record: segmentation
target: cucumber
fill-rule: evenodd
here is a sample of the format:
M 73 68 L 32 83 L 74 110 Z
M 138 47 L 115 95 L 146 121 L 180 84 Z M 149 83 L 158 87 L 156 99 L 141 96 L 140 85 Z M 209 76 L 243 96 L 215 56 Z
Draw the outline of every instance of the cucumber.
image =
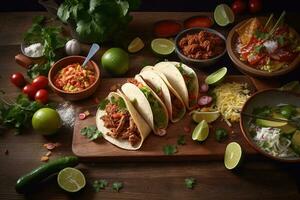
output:
M 79 161 L 78 157 L 72 156 L 68 156 L 66 157 L 62 157 L 55 160 L 49 162 L 43 165 L 42 165 L 28 173 L 19 178 L 16 183 L 15 188 L 18 193 L 24 193 L 32 188 L 42 181 L 44 179 L 55 173 L 56 173 L 63 169 L 67 167 L 72 167 L 76 166 L 79 162 Z

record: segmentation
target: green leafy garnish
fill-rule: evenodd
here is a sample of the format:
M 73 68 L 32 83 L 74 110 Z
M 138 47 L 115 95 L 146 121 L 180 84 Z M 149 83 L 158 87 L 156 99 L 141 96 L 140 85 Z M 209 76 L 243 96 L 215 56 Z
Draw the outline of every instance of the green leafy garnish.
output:
M 175 145 L 166 145 L 163 147 L 163 151 L 165 155 L 172 155 L 176 153 L 177 151 L 177 146 Z
M 223 128 L 217 128 L 215 132 L 215 137 L 218 142 L 220 142 L 227 138 L 228 136 L 227 130 Z
M 96 192 L 98 192 L 102 189 L 104 189 L 108 186 L 108 182 L 106 180 L 102 179 L 98 180 L 95 180 L 93 184 L 93 187 Z
M 253 114 L 259 117 L 266 117 L 270 115 L 272 110 L 272 108 L 268 106 L 264 106 L 262 107 L 258 107 L 253 109 Z
M 285 42 L 285 40 L 284 36 L 280 35 L 277 39 L 277 43 L 278 42 L 280 46 L 283 46 Z
M 106 106 L 109 102 L 109 100 L 107 99 L 102 100 L 99 104 L 98 107 L 100 110 L 104 110 Z
M 31 44 L 36 43 L 38 42 L 42 44 L 44 48 L 44 50 L 43 54 L 45 58 L 45 62 L 39 64 L 35 64 L 32 68 L 29 69 L 27 73 L 29 77 L 33 79 L 34 78 L 39 75 L 43 75 L 47 76 L 52 64 L 56 61 L 57 57 L 57 56 L 54 51 L 65 46 L 66 39 L 60 35 L 62 31 L 60 27 L 47 27 L 43 25 L 43 22 L 45 18 L 44 16 L 38 16 L 33 19 L 33 23 L 32 25 L 27 31 L 24 35 L 24 42 L 27 44 Z
M 261 52 L 261 50 L 265 47 L 263 45 L 259 45 L 254 47 L 254 52 L 257 54 Z
M 116 40 L 120 39 L 126 29 L 128 24 L 133 18 L 129 15 L 129 12 L 139 7 L 140 1 L 138 0 L 71 0 L 66 0 L 58 7 L 57 15 L 61 21 L 65 23 L 70 22 L 74 25 L 77 33 L 80 39 L 85 41 L 89 43 L 94 42 L 99 42 L 101 43 L 110 40 Z
M 112 189 L 115 191 L 119 192 L 119 189 L 120 191 L 123 187 L 123 183 L 119 182 L 114 182 L 112 185 Z
M 103 133 L 98 130 L 96 126 L 90 125 L 92 126 L 89 126 L 85 127 L 80 130 L 80 134 L 84 136 L 90 140 L 91 140 L 91 141 L 96 139 L 100 137 L 102 137 Z
M 124 100 L 122 99 L 124 98 L 115 98 L 113 95 L 110 100 L 112 104 L 114 104 L 118 106 L 119 111 L 121 111 L 121 112 L 126 110 L 127 108 Z
M 269 33 L 262 32 L 258 30 L 256 30 L 254 34 L 255 34 L 255 35 L 258 39 L 262 39 L 263 40 L 269 37 Z
M 36 101 L 30 101 L 28 97 L 24 94 L 20 94 L 17 98 L 15 102 L 11 102 L 4 99 L 0 98 L 0 124 L 6 127 L 16 129 L 16 134 L 20 133 L 22 129 L 30 127 L 32 117 L 37 110 L 44 107 L 49 107 L 49 104 L 45 105 L 42 104 Z
M 185 135 L 180 135 L 178 139 L 177 140 L 177 144 L 180 145 L 185 145 L 186 144 Z
M 186 188 L 191 189 L 193 189 L 196 183 L 196 179 L 194 178 L 186 178 L 185 180 L 185 184 Z

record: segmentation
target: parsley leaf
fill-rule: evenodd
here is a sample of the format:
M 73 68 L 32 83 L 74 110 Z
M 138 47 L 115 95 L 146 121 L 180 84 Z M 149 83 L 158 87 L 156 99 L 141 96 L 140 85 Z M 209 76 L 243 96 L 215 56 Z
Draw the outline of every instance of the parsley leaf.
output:
M 177 152 L 177 148 L 176 145 L 165 145 L 163 148 L 164 154 L 167 155 L 172 155 L 176 153 Z
M 100 137 L 102 137 L 103 133 L 98 130 L 96 126 L 90 125 L 92 126 L 89 126 L 85 127 L 80 130 L 80 134 L 84 136 L 90 140 L 91 140 L 91 141 L 96 139 Z
M 107 99 L 102 100 L 99 104 L 98 107 L 100 110 L 104 110 L 106 106 L 109 102 L 109 100 Z
M 106 180 L 102 179 L 98 180 L 95 180 L 93 184 L 93 187 L 96 192 L 98 192 L 102 189 L 104 189 L 108 186 L 108 182 Z
M 194 178 L 186 178 L 185 180 L 185 184 L 186 188 L 191 189 L 193 189 L 196 183 L 196 179 Z
M 115 191 L 119 192 L 119 189 L 120 191 L 123 187 L 123 183 L 119 182 L 114 182 L 112 185 L 112 189 Z
M 180 145 L 185 145 L 186 144 L 185 135 L 180 135 L 178 139 L 177 140 L 177 144 Z

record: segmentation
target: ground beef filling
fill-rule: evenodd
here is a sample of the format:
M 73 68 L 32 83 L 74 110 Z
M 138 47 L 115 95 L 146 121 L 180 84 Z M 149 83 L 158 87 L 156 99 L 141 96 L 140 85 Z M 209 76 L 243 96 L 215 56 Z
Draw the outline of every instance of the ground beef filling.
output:
M 119 139 L 128 140 L 132 146 L 136 145 L 141 139 L 141 137 L 136 125 L 132 118 L 127 110 L 122 109 L 121 111 L 116 104 L 108 103 L 105 108 L 106 114 L 101 117 L 101 118 L 104 122 L 104 126 L 112 131 L 106 134 L 114 138 Z
M 172 104 L 172 114 L 174 118 L 180 117 L 179 116 L 181 113 L 183 109 L 183 106 L 180 100 L 171 92 L 170 92 Z
M 199 33 L 191 34 L 189 34 L 184 37 L 180 40 L 178 44 L 181 52 L 186 56 L 193 59 L 209 59 L 217 56 L 223 52 L 225 48 L 225 44 L 223 40 L 217 35 L 216 34 L 205 31 L 200 31 Z

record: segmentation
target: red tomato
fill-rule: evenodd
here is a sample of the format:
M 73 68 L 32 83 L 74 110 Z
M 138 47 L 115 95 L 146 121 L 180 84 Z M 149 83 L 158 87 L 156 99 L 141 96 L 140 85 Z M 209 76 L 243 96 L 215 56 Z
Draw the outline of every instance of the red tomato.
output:
M 48 102 L 48 98 L 49 96 L 48 91 L 44 89 L 41 89 L 37 91 L 35 95 L 35 100 L 43 104 L 46 104 Z
M 255 13 L 261 10 L 262 8 L 262 4 L 261 0 L 249 0 L 249 5 L 248 3 L 249 9 L 249 10 L 251 13 Z
M 48 78 L 46 76 L 42 76 L 42 75 L 37 77 L 33 80 L 32 84 L 37 90 L 46 88 L 48 85 Z
M 17 87 L 21 88 L 25 86 L 26 85 L 26 81 L 23 75 L 21 75 L 23 74 L 18 72 L 13 74 L 12 74 L 10 78 L 11 82 Z
M 37 90 L 32 84 L 28 84 L 23 88 L 22 92 L 27 95 L 28 95 L 29 98 L 33 100 L 35 97 L 35 93 L 36 95 Z
M 231 6 L 232 9 L 235 14 L 241 14 L 245 11 L 246 5 L 244 1 L 242 0 L 235 0 Z

